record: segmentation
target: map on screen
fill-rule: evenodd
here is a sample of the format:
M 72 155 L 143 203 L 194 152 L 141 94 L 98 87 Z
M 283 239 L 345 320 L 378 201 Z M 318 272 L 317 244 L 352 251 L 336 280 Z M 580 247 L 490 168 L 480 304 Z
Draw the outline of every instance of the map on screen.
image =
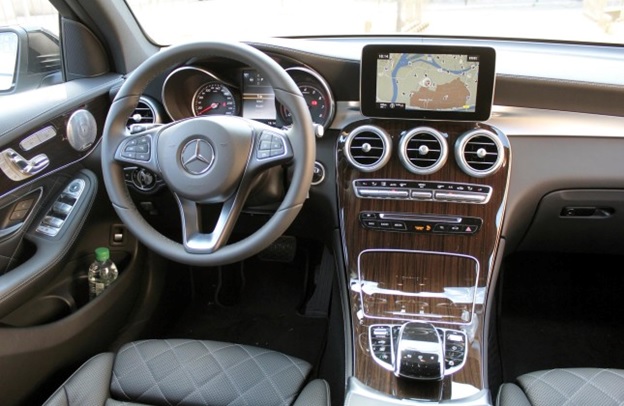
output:
M 376 104 L 378 109 L 395 109 L 441 111 L 474 112 L 476 107 L 479 70 L 479 55 L 439 54 L 392 53 L 378 54 L 377 66 Z

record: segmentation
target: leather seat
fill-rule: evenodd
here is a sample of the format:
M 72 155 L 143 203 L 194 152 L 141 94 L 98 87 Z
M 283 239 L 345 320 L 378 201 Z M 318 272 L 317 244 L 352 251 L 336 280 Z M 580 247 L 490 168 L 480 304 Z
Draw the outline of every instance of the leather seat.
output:
M 46 401 L 45 405 L 143 405 L 298 405 L 330 405 L 329 387 L 324 380 L 317 379 L 305 384 L 312 366 L 305 361 L 273 351 L 250 346 L 211 341 L 171 339 L 139 341 L 127 344 L 116 353 L 105 353 L 94 356 L 83 365 Z
M 624 405 L 624 370 L 614 369 L 584 368 L 570 368 L 568 369 L 556 369 L 533 372 L 520 376 L 517 380 L 517 384 L 508 383 L 501 386 L 497 399 L 497 406 L 515 406 L 590 405 L 597 406 Z

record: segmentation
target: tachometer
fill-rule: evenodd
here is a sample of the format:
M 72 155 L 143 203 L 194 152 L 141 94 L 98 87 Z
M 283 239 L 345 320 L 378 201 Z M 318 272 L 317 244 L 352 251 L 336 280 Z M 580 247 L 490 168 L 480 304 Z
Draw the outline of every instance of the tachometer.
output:
M 292 67 L 285 69 L 293 79 L 304 97 L 314 123 L 326 127 L 330 124 L 333 119 L 335 110 L 335 103 L 329 86 L 321 75 L 309 68 L 305 67 Z M 278 124 L 288 126 L 292 124 L 292 117 L 290 112 L 279 103 L 278 118 Z
M 236 101 L 230 89 L 220 82 L 213 81 L 203 85 L 198 89 L 193 98 L 193 113 L 195 116 L 210 115 L 235 115 L 237 111 Z

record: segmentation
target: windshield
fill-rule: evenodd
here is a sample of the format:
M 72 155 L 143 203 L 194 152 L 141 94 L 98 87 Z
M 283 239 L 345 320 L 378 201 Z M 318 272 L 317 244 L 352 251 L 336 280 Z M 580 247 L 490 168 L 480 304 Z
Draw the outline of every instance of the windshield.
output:
M 156 42 L 163 45 L 190 40 L 231 39 L 247 40 L 275 36 L 314 36 L 392 34 L 502 38 L 619 44 L 624 44 L 624 0 L 521 0 L 511 1 L 483 0 L 223 0 L 126 0 L 146 32 Z

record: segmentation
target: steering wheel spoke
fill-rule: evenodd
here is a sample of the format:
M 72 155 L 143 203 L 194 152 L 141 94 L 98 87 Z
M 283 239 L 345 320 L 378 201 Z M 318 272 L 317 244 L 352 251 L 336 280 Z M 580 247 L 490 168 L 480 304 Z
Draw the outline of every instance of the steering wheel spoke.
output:
M 214 228 L 211 232 L 207 233 L 202 232 L 202 226 L 201 205 L 193 201 L 176 196 L 178 201 L 182 219 L 183 229 L 183 245 L 186 251 L 190 253 L 203 254 L 209 254 L 215 252 L 226 244 L 233 230 L 242 208 L 244 199 L 239 198 L 239 194 L 235 194 L 224 202 Z
M 143 167 L 155 173 L 160 174 L 156 159 L 156 145 L 158 134 L 162 126 L 154 126 L 144 131 L 134 134 L 122 137 L 117 146 L 114 157 L 117 161 L 131 164 Z

